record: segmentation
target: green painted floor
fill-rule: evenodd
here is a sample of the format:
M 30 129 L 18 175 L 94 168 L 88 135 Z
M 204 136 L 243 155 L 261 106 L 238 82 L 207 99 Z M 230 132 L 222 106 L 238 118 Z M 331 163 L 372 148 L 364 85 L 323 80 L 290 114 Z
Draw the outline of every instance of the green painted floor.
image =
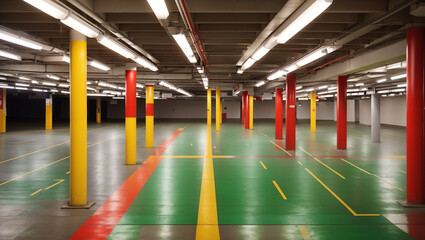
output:
M 240 123 L 224 121 L 220 132 L 216 132 L 213 123 L 212 134 L 212 148 L 219 229 L 221 239 L 414 239 L 425 239 L 425 210 L 402 208 L 397 202 L 405 200 L 405 128 L 382 126 L 382 143 L 370 143 L 370 126 L 355 124 L 348 125 L 348 150 L 336 150 L 336 126 L 334 122 L 318 121 L 317 132 L 312 134 L 307 122 L 297 122 L 297 150 L 287 152 L 283 151 L 284 141 L 274 139 L 274 121 L 254 121 L 254 130 L 245 130 Z M 48 132 L 38 130 L 22 132 L 16 131 L 0 134 L 0 239 L 68 239 L 126 180 L 155 150 L 144 148 L 144 123 L 138 123 L 138 166 L 125 166 L 124 123 L 105 123 L 100 125 L 89 124 L 88 141 L 88 198 L 97 204 L 90 210 L 65 210 L 59 208 L 66 203 L 69 193 L 69 134 L 66 128 Z M 159 145 L 179 128 L 185 128 L 165 151 L 163 159 L 107 239 L 195 239 L 207 136 L 205 122 L 158 122 L 155 127 L 155 146 Z M 279 186 L 287 200 L 279 192 L 273 181 Z

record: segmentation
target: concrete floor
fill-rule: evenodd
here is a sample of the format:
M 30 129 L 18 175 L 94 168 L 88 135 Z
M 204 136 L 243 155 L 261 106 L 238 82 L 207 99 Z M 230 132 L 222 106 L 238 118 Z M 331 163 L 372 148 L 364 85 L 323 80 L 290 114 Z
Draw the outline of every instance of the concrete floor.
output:
M 406 165 L 405 160 L 405 128 L 382 127 L 382 143 L 370 143 L 370 127 L 357 124 L 348 124 L 348 151 L 336 150 L 336 126 L 334 122 L 318 122 L 317 133 L 311 135 L 308 123 L 302 122 L 297 123 L 297 151 L 283 151 L 284 142 L 274 140 L 274 122 L 254 122 L 254 130 L 245 130 L 240 123 L 225 122 L 218 134 L 213 127 L 210 135 L 204 122 L 160 122 L 155 125 L 155 146 L 160 146 L 157 150 L 144 148 L 144 123 L 138 123 L 138 164 L 134 166 L 125 166 L 125 140 L 123 123 L 90 124 L 88 134 L 88 200 L 97 203 L 89 210 L 61 209 L 69 195 L 69 130 L 64 126 L 48 132 L 25 125 L 25 132 L 18 131 L 16 126 L 6 134 L 0 134 L 0 239 L 68 239 L 74 235 L 74 239 L 83 239 L 94 235 L 102 239 L 195 239 L 203 204 L 207 204 L 207 218 L 216 215 L 221 239 L 411 239 L 425 239 L 425 211 L 420 209 L 405 209 L 396 202 L 405 200 Z M 211 197 L 216 197 L 216 209 L 211 203 Z M 206 196 L 200 196 L 205 189 Z

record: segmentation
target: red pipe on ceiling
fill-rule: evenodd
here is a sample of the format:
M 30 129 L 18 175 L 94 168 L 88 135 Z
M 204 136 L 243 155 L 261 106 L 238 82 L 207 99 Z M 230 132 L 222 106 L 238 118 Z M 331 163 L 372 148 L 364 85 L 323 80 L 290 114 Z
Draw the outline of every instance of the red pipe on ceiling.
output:
M 346 58 L 352 55 L 350 54 L 343 56 L 339 58 L 329 62 L 317 67 L 306 72 L 304 73 L 306 74 L 316 70 L 324 67 L 328 65 L 338 61 Z

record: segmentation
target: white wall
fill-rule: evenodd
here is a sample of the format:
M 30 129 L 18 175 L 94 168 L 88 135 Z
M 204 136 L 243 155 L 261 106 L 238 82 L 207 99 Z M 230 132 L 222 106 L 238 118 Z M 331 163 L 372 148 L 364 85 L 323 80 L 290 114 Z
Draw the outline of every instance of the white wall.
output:
M 254 101 L 254 113 L 253 117 L 259 119 L 274 119 L 275 117 L 275 101 L 273 100 L 265 100 L 263 101 Z M 283 111 L 284 109 L 284 104 L 283 106 Z
M 380 107 L 381 113 L 380 111 L 381 124 L 386 124 L 400 126 L 406 126 L 406 96 L 398 96 L 396 97 L 384 97 L 386 98 L 381 97 L 380 103 Z M 360 124 L 371 125 L 371 101 L 369 98 L 364 100 L 360 100 Z
M 297 101 L 296 103 L 296 107 L 297 119 L 310 119 L 310 100 L 306 101 Z
M 241 101 L 222 101 L 222 105 L 223 107 L 222 112 L 227 114 L 227 118 L 230 119 L 239 119 L 241 114 L 240 112 L 241 110 Z M 255 114 L 256 110 L 254 107 L 254 112 Z M 255 108 L 255 103 L 254 106 Z
M 331 122 L 334 118 L 334 103 L 329 101 L 318 101 L 320 102 L 316 102 L 316 106 L 317 112 L 316 119 L 319 120 L 331 120 Z
M 355 100 L 347 100 L 347 122 L 355 122 Z

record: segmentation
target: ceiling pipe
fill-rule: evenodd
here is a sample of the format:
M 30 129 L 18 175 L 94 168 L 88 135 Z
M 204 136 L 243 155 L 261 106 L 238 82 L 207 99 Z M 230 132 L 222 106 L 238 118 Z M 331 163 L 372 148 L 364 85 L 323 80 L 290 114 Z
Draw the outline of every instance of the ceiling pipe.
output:
M 205 71 L 208 72 L 208 70 L 207 66 L 209 66 L 204 58 L 204 55 L 201 50 L 195 35 L 194 32 L 195 32 L 193 27 L 192 22 L 190 17 L 186 6 L 184 0 L 176 0 L 176 3 L 180 14 L 186 26 L 189 30 L 191 38 L 196 47 L 199 57 L 200 56 L 205 68 Z M 205 54 L 205 58 L 207 58 L 206 56 Z M 201 43 L 203 46 L 202 42 Z
M 336 62 L 349 57 L 351 56 L 351 54 L 347 54 L 349 55 L 346 55 L 331 61 L 326 63 L 322 65 L 312 69 L 304 73 L 305 74 L 309 73 L 318 69 L 320 69 L 335 62 Z

